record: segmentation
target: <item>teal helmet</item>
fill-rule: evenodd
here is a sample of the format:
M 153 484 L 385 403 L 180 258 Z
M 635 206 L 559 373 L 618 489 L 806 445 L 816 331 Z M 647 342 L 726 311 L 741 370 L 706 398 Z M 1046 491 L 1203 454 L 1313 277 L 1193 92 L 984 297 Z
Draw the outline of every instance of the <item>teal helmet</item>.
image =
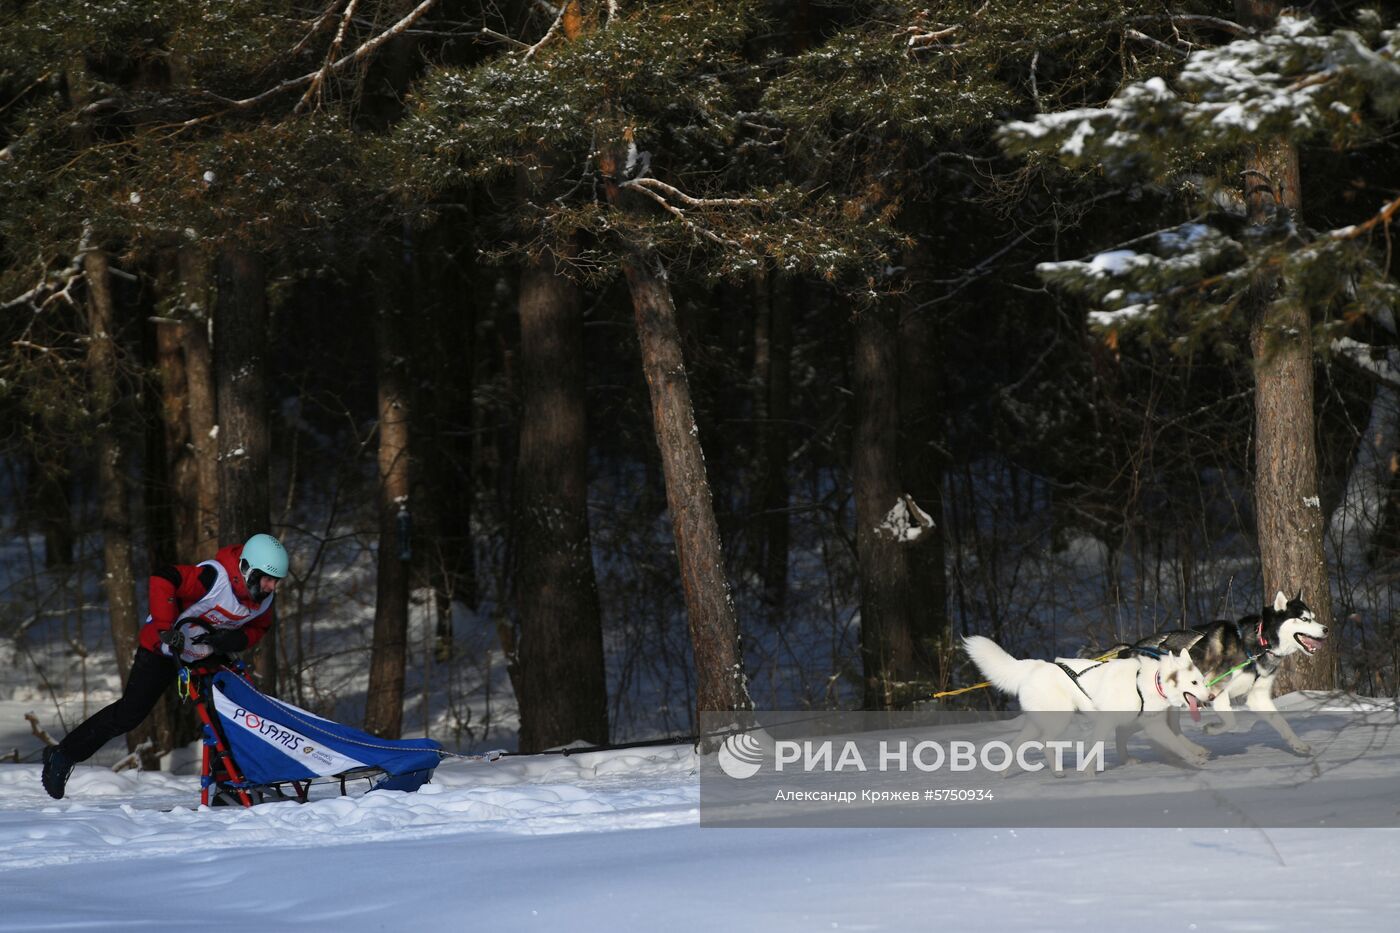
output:
M 242 549 L 239 568 L 250 593 L 259 595 L 262 590 L 261 583 L 263 577 L 271 577 L 279 580 L 287 576 L 289 565 L 288 556 L 284 547 L 278 539 L 268 534 L 255 534 L 247 540 Z

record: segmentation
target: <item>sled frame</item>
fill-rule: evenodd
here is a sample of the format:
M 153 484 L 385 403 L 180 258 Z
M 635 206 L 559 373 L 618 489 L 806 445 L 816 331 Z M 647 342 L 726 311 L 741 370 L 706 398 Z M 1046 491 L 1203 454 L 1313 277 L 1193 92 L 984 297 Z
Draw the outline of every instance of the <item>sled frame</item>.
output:
M 213 676 L 220 671 L 228 671 L 252 683 L 243 664 L 237 661 L 234 665 L 224 664 L 183 668 L 181 673 L 182 689 L 193 705 L 202 728 L 201 794 L 200 803 L 205 806 L 237 806 L 249 808 L 260 803 L 293 800 L 299 803 L 308 803 L 312 784 L 338 784 L 340 796 L 348 796 L 348 782 L 362 779 L 370 782 L 387 772 L 377 768 L 358 769 L 318 780 L 290 780 L 255 784 L 248 781 L 235 760 L 219 720 L 211 711 Z

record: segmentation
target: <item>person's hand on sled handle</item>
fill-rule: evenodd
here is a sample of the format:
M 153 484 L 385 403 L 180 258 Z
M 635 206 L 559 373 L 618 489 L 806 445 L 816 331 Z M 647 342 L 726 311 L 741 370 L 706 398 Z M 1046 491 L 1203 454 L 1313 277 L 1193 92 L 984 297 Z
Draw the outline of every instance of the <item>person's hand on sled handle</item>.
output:
M 177 625 L 159 634 L 159 638 L 162 644 L 162 652 L 186 664 L 195 663 L 208 657 L 218 649 L 204 641 L 211 633 L 207 626 L 199 622 L 189 621 Z
M 207 646 L 215 652 L 222 654 L 229 654 L 242 651 L 248 647 L 248 638 L 245 632 L 239 629 L 216 628 L 194 636 L 193 641 L 196 646 Z

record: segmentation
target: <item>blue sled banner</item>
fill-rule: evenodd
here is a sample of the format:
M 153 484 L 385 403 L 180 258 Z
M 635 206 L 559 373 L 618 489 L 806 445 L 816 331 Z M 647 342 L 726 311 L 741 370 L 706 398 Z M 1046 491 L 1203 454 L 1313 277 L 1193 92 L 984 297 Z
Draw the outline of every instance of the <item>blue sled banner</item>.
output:
M 390 775 L 423 774 L 424 781 L 441 760 L 441 745 L 432 739 L 387 740 L 332 721 L 261 694 L 244 679 L 225 671 L 213 676 L 214 707 L 234 758 L 248 781 L 258 784 L 298 781 L 370 770 L 382 771 Z
M 1309 708 L 1269 712 L 1196 710 L 1165 713 L 1051 712 L 878 712 L 767 711 L 701 714 L 702 731 L 709 737 L 700 760 L 700 825 L 731 827 L 1140 827 L 1248 827 L 1259 828 L 1400 827 L 1400 712 L 1393 701 L 1297 694 L 1284 699 L 1307 703 Z

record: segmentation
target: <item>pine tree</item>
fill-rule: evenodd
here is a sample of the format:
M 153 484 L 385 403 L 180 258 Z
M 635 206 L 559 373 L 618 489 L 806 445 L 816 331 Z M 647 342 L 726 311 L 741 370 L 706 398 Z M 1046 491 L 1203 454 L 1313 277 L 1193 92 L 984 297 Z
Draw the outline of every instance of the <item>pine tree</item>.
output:
M 1355 28 L 1327 30 L 1314 20 L 1289 16 L 1256 18 L 1269 5 L 1241 4 L 1259 33 L 1192 55 L 1175 78 L 1180 94 L 1162 77 L 1129 85 L 1106 106 L 1050 114 L 1007 126 L 1004 139 L 1012 151 L 1049 153 L 1074 166 L 1101 165 L 1111 173 L 1172 179 L 1234 162 L 1242 184 L 1217 183 L 1209 193 L 1218 207 L 1185 224 L 1155 231 L 1089 260 L 1048 264 L 1041 269 L 1047 280 L 1084 295 L 1100 307 L 1090 315 L 1100 328 L 1174 337 L 1184 346 L 1189 335 L 1248 330 L 1256 374 L 1255 493 L 1264 593 L 1300 591 L 1324 624 L 1332 624 L 1331 594 L 1323 548 L 1323 517 L 1317 489 L 1312 356 L 1341 335 L 1349 310 L 1373 315 L 1395 291 L 1368 245 L 1369 234 L 1383 232 L 1400 203 L 1393 200 L 1353 224 L 1323 232 L 1304 225 L 1296 145 L 1321 138 L 1340 149 L 1362 140 L 1400 114 L 1400 73 L 1393 36 L 1372 13 L 1363 13 Z M 1335 683 L 1334 641 L 1295 686 L 1330 687 Z

